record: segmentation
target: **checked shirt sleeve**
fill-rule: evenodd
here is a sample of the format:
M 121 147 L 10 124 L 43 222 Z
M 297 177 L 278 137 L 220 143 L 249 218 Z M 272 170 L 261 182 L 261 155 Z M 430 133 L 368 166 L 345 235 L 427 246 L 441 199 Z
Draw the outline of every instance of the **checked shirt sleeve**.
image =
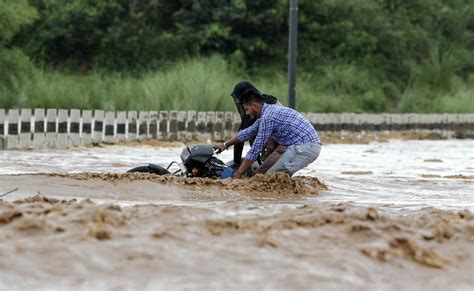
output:
M 255 137 L 257 134 L 259 127 L 260 122 L 260 118 L 258 119 L 257 119 L 253 125 L 240 131 L 237 133 L 237 137 L 240 142 L 244 142 L 249 140 Z
M 273 124 L 271 121 L 264 118 L 261 118 L 259 123 L 258 132 L 255 140 L 251 148 L 247 154 L 245 158 L 249 160 L 255 161 L 262 150 L 264 146 L 271 134 L 273 129 Z

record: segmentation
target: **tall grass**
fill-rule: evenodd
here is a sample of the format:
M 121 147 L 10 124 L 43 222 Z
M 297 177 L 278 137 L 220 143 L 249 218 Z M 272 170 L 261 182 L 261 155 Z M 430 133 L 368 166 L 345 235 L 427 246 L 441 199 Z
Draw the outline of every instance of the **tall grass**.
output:
M 162 110 L 166 109 L 183 110 L 187 109 L 202 110 L 222 110 L 231 109 L 228 97 L 234 83 L 239 79 L 229 68 L 227 64 L 222 58 L 212 56 L 212 58 L 188 60 L 177 63 L 170 70 L 146 74 L 138 78 L 116 74 L 109 74 L 93 73 L 86 75 L 73 75 L 61 73 L 56 71 L 38 70 L 33 80 L 21 93 L 18 99 L 18 106 L 35 107 L 50 107 L 117 110 Z
M 470 113 L 474 112 L 474 74 L 472 73 L 465 79 L 461 78 L 457 73 L 464 69 L 468 64 L 462 53 L 449 50 L 442 52 L 439 46 L 431 46 L 429 53 L 430 57 L 424 60 L 419 64 L 412 64 L 411 83 L 403 93 L 397 105 L 397 111 L 402 112 L 420 112 Z
M 161 71 L 147 73 L 139 77 L 126 76 L 118 74 L 90 73 L 86 75 L 73 75 L 45 69 L 38 69 L 33 73 L 34 77 L 22 87 L 21 93 L 14 96 L 0 92 L 0 108 L 22 107 L 37 108 L 68 108 L 118 110 L 197 110 L 202 111 L 225 110 L 236 110 L 229 95 L 234 85 L 241 80 L 251 80 L 262 92 L 276 96 L 285 106 L 287 102 L 287 76 L 285 70 L 263 70 L 250 76 L 230 66 L 221 56 L 183 60 Z M 440 69 L 441 64 L 434 62 L 431 67 L 428 62 L 414 70 L 414 81 L 401 93 L 394 89 L 389 89 L 399 94 L 394 98 L 387 95 L 387 88 L 396 87 L 388 81 L 384 81 L 368 69 L 351 64 L 336 64 L 324 66 L 311 73 L 300 72 L 297 82 L 297 110 L 308 112 L 474 112 L 474 74 L 465 80 L 452 74 L 447 74 L 445 69 Z M 442 87 L 436 81 L 444 78 L 449 78 Z

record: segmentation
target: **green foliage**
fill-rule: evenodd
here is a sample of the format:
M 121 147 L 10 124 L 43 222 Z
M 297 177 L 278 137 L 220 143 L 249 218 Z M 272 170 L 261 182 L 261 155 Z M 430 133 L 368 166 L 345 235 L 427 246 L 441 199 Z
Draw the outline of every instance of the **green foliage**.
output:
M 7 0 L 0 0 L 0 44 L 4 45 L 8 44 L 16 33 L 25 25 L 31 23 L 36 15 L 36 11 L 30 6 L 28 4 L 27 0 L 19 0 L 15 1 Z
M 25 0 L 17 1 L 0 0 L 0 106 L 9 107 L 35 103 L 33 96 L 38 96 L 29 87 L 53 96 L 40 98 L 37 103 L 67 104 L 60 95 L 79 96 L 78 92 L 85 95 L 69 101 L 83 107 L 122 108 L 129 106 L 182 107 L 189 104 L 201 109 L 205 102 L 192 103 L 197 93 L 210 97 L 209 108 L 228 108 L 218 95 L 224 92 L 209 84 L 225 84 L 227 92 L 241 78 L 236 75 L 246 76 L 258 81 L 259 85 L 275 91 L 277 96 L 287 96 L 286 79 L 288 22 L 288 0 L 111 0 L 103 1 L 81 0 L 28 0 L 38 12 L 38 17 L 32 22 L 36 13 Z M 469 79 L 474 73 L 474 2 L 470 0 L 299 0 L 298 91 L 297 105 L 315 111 L 350 111 L 361 112 L 406 111 L 437 112 L 445 110 L 474 110 L 455 105 L 458 99 L 460 104 L 469 105 L 472 88 Z M 32 84 L 28 85 L 28 59 L 15 46 L 24 51 L 38 66 L 48 68 L 40 71 Z M 215 75 L 207 71 L 205 62 L 211 64 Z M 75 92 L 56 82 L 61 82 L 79 90 Z M 49 83 L 55 88 L 41 88 Z M 88 85 L 75 86 L 74 82 Z
M 232 55 L 240 51 L 246 58 L 246 63 L 254 65 L 259 64 L 272 58 L 285 56 L 285 51 L 280 49 L 287 30 L 285 23 L 286 19 L 283 15 L 288 7 L 286 1 L 268 0 L 255 0 L 251 1 L 237 0 L 232 1 L 226 0 L 208 0 L 194 1 L 180 0 L 173 4 L 175 11 L 172 15 L 171 20 L 175 25 L 176 35 L 183 40 L 189 52 L 206 55 L 217 52 L 226 55 Z
M 159 9 L 160 1 L 156 0 L 140 1 L 106 1 L 72 0 L 68 1 L 56 0 L 37 0 L 32 1 L 37 8 L 40 16 L 34 26 L 24 30 L 17 40 L 24 48 L 37 62 L 52 64 L 59 67 L 70 68 L 78 72 L 100 69 L 134 71 L 155 67 L 169 56 L 176 56 L 181 47 L 170 31 L 165 31 L 160 28 L 161 15 Z
M 28 83 L 32 67 L 27 57 L 17 48 L 8 49 L 0 47 L 0 108 L 10 108 L 22 105 L 22 99 L 17 97 L 20 93 L 21 87 Z
M 11 1 L 7 0 L 0 0 L 0 107 L 12 107 L 18 105 L 19 100 L 15 96 L 21 88 L 21 86 L 27 82 L 31 68 L 29 61 L 26 55 L 20 50 L 11 46 L 11 41 L 15 34 L 24 26 L 32 22 L 36 14 L 35 10 L 27 4 L 26 0 Z

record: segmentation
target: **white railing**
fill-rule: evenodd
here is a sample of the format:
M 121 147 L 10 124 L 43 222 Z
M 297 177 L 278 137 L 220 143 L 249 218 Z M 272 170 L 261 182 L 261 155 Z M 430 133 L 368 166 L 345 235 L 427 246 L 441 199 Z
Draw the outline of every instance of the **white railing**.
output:
M 66 109 L 43 109 L 12 109 L 8 110 L 0 109 L 0 149 L 53 148 L 62 149 L 82 145 L 97 143 L 116 143 L 122 141 L 130 141 L 148 139 L 154 139 L 170 141 L 213 140 L 223 140 L 232 137 L 238 129 L 240 124 L 240 116 L 234 112 L 161 111 L 115 111 Z M 306 113 L 304 114 L 319 131 L 373 131 L 396 130 L 433 130 L 474 132 L 474 114 L 398 114 Z

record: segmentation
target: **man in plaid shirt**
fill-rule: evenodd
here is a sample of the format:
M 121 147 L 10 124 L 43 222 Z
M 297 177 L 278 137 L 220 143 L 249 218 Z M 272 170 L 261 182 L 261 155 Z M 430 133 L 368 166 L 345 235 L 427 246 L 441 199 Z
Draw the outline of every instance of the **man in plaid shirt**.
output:
M 236 136 L 230 140 L 215 146 L 223 150 L 231 146 L 248 140 L 254 138 L 255 140 L 241 165 L 237 171 L 233 174 L 232 178 L 241 178 L 243 174 L 249 169 L 258 156 L 267 141 L 270 137 L 274 138 L 277 143 L 288 148 L 280 158 L 266 173 L 270 173 L 278 171 L 282 171 L 287 173 L 291 176 L 299 170 L 305 167 L 317 159 L 321 149 L 321 145 L 319 137 L 316 131 L 310 122 L 302 115 L 293 109 L 285 107 L 267 104 L 264 101 L 262 95 L 258 91 L 250 89 L 241 96 L 240 100 L 244 107 L 247 114 L 254 118 L 258 118 L 252 126 L 238 132 Z

